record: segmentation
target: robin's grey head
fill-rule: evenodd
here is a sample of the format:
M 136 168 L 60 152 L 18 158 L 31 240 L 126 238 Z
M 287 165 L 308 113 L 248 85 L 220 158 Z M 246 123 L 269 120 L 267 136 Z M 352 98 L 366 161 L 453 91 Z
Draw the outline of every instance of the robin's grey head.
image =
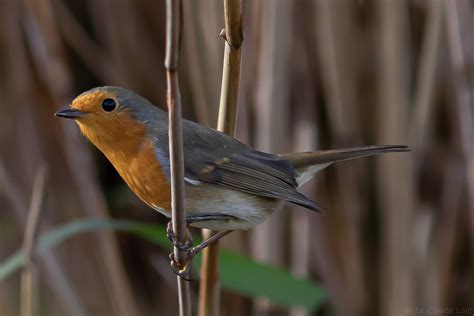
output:
M 125 136 L 132 131 L 136 131 L 138 128 L 143 129 L 150 122 L 156 124 L 166 119 L 167 115 L 144 98 L 139 95 L 124 88 L 112 86 L 99 87 L 94 88 L 81 94 L 73 100 L 69 107 L 56 113 L 56 116 L 73 119 L 78 123 L 82 132 L 91 140 L 95 143 L 99 140 L 102 141 L 117 141 L 121 135 Z
M 99 119 L 108 120 L 116 118 L 122 114 L 126 113 L 139 121 L 146 121 L 152 118 L 156 113 L 156 107 L 149 102 L 148 100 L 133 92 L 124 88 L 113 86 L 105 86 L 103 87 L 96 87 L 81 94 L 73 100 L 69 108 L 56 113 L 57 116 L 85 121 L 89 117 L 95 120 Z

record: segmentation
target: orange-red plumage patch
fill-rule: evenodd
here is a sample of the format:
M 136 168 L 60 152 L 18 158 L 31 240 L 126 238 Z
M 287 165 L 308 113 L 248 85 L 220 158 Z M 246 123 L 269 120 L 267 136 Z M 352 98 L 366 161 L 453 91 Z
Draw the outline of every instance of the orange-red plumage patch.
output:
M 171 210 L 171 193 L 169 184 L 157 159 L 152 143 L 147 139 L 142 147 L 130 161 L 119 161 L 113 162 L 122 177 L 139 198 L 152 207 L 158 206 L 168 211 Z
M 135 121 L 127 110 L 119 110 L 109 114 L 101 110 L 100 105 L 105 98 L 115 98 L 114 94 L 99 91 L 78 96 L 71 106 L 88 114 L 77 121 L 82 132 L 97 148 L 101 150 L 117 170 L 128 185 L 140 199 L 153 208 L 159 207 L 167 211 L 171 211 L 171 191 L 169 183 L 162 169 L 152 144 L 146 133 L 145 124 Z
M 104 91 L 97 90 L 99 91 L 90 92 L 82 94 L 75 99 L 71 104 L 71 107 L 79 110 L 86 113 L 90 112 L 94 112 L 100 109 L 100 105 L 104 99 L 111 97 L 113 98 L 116 96 Z

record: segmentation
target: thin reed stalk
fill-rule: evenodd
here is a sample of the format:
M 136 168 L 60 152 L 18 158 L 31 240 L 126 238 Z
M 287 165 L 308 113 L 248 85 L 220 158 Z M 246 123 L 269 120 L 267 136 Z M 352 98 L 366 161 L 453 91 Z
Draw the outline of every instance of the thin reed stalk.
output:
M 30 27 L 25 27 L 26 35 L 32 54 L 37 71 L 43 74 L 45 90 L 52 98 L 57 108 L 70 100 L 73 93 L 73 75 L 68 66 L 65 48 L 62 42 L 54 16 L 53 1 L 24 0 L 27 14 L 32 22 Z M 106 202 L 93 171 L 93 165 L 85 145 L 80 138 L 80 134 L 69 124 L 63 122 L 64 146 L 68 164 L 74 180 L 85 211 L 90 215 L 100 218 L 110 218 Z M 100 273 L 104 278 L 110 304 L 116 315 L 139 315 L 120 255 L 116 238 L 111 232 L 101 232 L 99 235 L 97 253 L 91 252 L 91 256 L 96 255 L 100 258 Z M 77 152 L 83 152 L 85 155 L 77 155 Z M 40 38 L 45 42 L 40 42 L 36 38 Z
M 442 36 L 443 14 L 443 3 L 439 0 L 435 0 L 427 3 L 428 16 L 426 29 L 421 50 L 421 55 L 419 68 L 417 72 L 416 87 L 417 87 L 413 102 L 413 117 L 409 127 L 410 139 L 412 139 L 415 149 L 419 149 L 427 145 L 426 140 L 432 124 L 432 117 L 434 110 L 434 100 L 438 66 L 440 55 L 440 49 Z
M 181 100 L 179 86 L 178 71 L 179 57 L 181 37 L 182 19 L 182 0 L 167 0 L 166 5 L 167 16 L 166 17 L 166 52 L 165 63 L 167 82 L 167 101 L 169 113 L 169 133 L 170 161 L 172 193 L 172 224 L 173 230 L 179 241 L 184 243 L 187 237 L 186 216 L 184 205 L 184 167 L 181 112 Z M 177 278 L 179 297 L 179 312 L 181 316 L 187 315 L 191 315 L 190 287 L 188 282 L 183 278 L 179 276 Z M 174 247 L 174 255 L 177 261 L 179 267 L 183 267 L 187 264 L 186 253 L 177 247 Z
M 352 12 L 350 6 L 343 6 L 339 3 L 328 1 L 318 1 L 315 7 L 316 13 L 318 41 L 325 45 L 318 45 L 323 92 L 327 100 L 327 108 L 330 133 L 333 137 L 332 146 L 341 147 L 356 143 L 360 137 L 356 113 L 354 109 L 356 91 L 354 81 L 346 79 L 353 77 L 354 62 L 345 55 L 349 50 L 353 54 L 358 52 L 357 47 L 350 40 L 354 27 L 349 23 Z M 338 297 L 345 304 L 337 304 L 340 314 L 355 314 L 363 307 L 366 293 L 364 289 L 361 251 L 362 247 L 361 234 L 361 227 L 364 223 L 360 219 L 362 210 L 359 203 L 354 203 L 359 197 L 357 190 L 359 186 L 357 172 L 359 168 L 354 163 L 349 170 L 341 166 L 335 169 L 337 188 L 337 200 L 331 211 L 339 215 L 337 224 L 342 232 L 334 239 L 338 245 L 337 251 L 342 253 L 351 260 L 343 261 L 333 267 L 342 271 L 336 275 L 347 286 L 341 287 L 342 291 Z
M 233 136 L 235 131 L 236 117 L 238 101 L 238 94 L 240 78 L 241 46 L 243 42 L 242 19 L 242 0 L 224 0 L 225 28 L 225 33 L 221 33 L 225 40 L 225 46 L 221 92 L 219 113 L 218 122 L 218 130 Z
M 387 315 L 398 315 L 413 307 L 416 300 L 414 289 L 413 258 L 411 253 L 410 242 L 413 237 L 412 233 L 413 211 L 415 203 L 413 173 L 414 167 L 411 155 L 398 156 L 378 157 L 378 188 L 382 208 L 381 227 L 383 227 L 381 239 L 381 267 L 380 286 L 383 290 L 380 297 L 380 309 L 378 314 Z M 376 140 L 380 143 L 398 143 L 409 144 L 408 140 L 407 119 L 409 111 L 409 89 L 407 77 L 410 71 L 404 61 L 407 51 L 407 8 L 400 2 L 386 0 L 379 3 L 380 23 L 380 47 L 381 63 L 379 68 L 380 96 L 377 112 L 377 136 Z
M 287 79 L 290 73 L 292 63 L 290 46 L 294 45 L 293 38 L 293 14 L 296 2 L 289 2 L 282 0 L 276 1 L 263 1 L 260 9 L 259 28 L 261 28 L 259 50 L 256 67 L 256 75 L 251 79 L 255 87 L 255 99 L 251 101 L 254 105 L 255 121 L 255 146 L 257 150 L 273 153 L 288 151 L 290 123 L 290 103 L 291 91 Z M 256 260 L 283 267 L 285 259 L 285 249 L 281 246 L 286 243 L 288 214 L 285 208 L 276 212 L 256 229 L 250 232 L 252 242 L 250 246 L 252 255 Z M 257 298 L 254 303 L 254 314 L 268 314 L 277 313 L 277 307 L 271 304 L 269 300 L 262 298 Z
M 468 197 L 468 216 L 470 223 L 469 231 L 470 235 L 470 246 L 474 246 L 474 145 L 472 141 L 474 134 L 474 114 L 472 110 L 472 98 L 468 72 L 467 67 L 469 63 L 468 56 L 464 51 L 463 43 L 465 42 L 462 31 L 463 19 L 463 10 L 468 10 L 467 2 L 445 2 L 445 8 L 451 66 L 453 75 L 453 87 L 456 107 L 459 123 L 459 132 L 461 139 L 461 145 L 466 171 L 466 177 Z
M 86 315 L 86 314 L 73 287 L 66 274 L 54 253 L 44 255 L 42 259 L 46 273 L 45 274 L 45 279 L 49 280 L 48 285 L 50 286 L 54 293 L 62 302 L 70 315 L 79 316 Z M 23 222 L 24 220 L 22 210 L 26 210 L 20 191 L 13 178 L 7 171 L 0 161 L 0 186 L 3 188 L 8 188 L 5 195 L 8 201 L 14 208 L 18 221 Z
M 236 122 L 240 76 L 241 46 L 243 41 L 242 22 L 242 0 L 224 0 L 224 5 L 225 27 L 221 34 L 225 41 L 225 47 L 220 101 L 218 121 L 218 130 L 232 136 L 234 135 Z M 216 242 L 203 250 L 203 258 L 201 272 L 201 277 L 199 303 L 199 316 L 212 315 L 220 315 L 219 301 L 218 262 L 219 244 Z M 213 232 L 204 228 L 202 231 L 204 241 L 212 236 Z
M 44 196 L 45 186 L 45 168 L 42 164 L 37 171 L 34 180 L 31 200 L 27 220 L 23 243 L 23 250 L 27 259 L 27 264 L 21 275 L 20 316 L 32 316 L 38 314 L 39 299 L 38 282 L 38 276 L 37 269 L 32 257 L 33 255 L 33 250 L 37 234 Z

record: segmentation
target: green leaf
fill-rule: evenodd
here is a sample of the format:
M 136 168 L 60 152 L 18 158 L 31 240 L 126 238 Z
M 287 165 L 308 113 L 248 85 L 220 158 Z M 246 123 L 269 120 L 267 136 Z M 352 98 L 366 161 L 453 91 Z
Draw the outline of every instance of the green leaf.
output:
M 25 264 L 26 258 L 23 252 L 19 251 L 18 251 L 12 255 L 0 265 L 0 281 L 11 275 L 19 269 Z
M 228 251 L 222 250 L 219 257 L 220 263 L 220 276 L 222 287 L 231 291 L 239 293 L 256 298 L 266 298 L 275 303 L 285 306 L 298 307 L 302 307 L 308 310 L 314 310 L 327 300 L 327 292 L 321 287 L 308 280 L 295 278 L 289 272 L 271 265 L 260 263 L 253 260 L 248 257 Z M 200 265 L 200 260 L 195 263 Z
M 308 310 L 315 310 L 323 303 L 327 301 L 327 294 L 324 289 L 307 280 L 294 278 L 289 272 L 269 265 L 256 262 L 249 258 L 223 249 L 220 253 L 220 274 L 222 287 L 227 290 L 256 298 L 266 298 L 273 302 L 284 306 L 295 307 L 302 307 Z M 171 245 L 166 236 L 166 229 L 162 226 L 129 221 L 86 219 L 67 224 L 39 237 L 36 248 L 36 254 L 40 255 L 71 237 L 82 233 L 105 230 L 126 231 L 145 239 L 160 246 L 171 250 Z M 26 259 L 23 251 L 18 251 L 0 265 L 0 281 L 18 271 L 25 263 Z M 201 256 L 197 256 L 194 261 L 198 271 L 201 264 Z M 200 242 L 196 238 L 194 242 Z

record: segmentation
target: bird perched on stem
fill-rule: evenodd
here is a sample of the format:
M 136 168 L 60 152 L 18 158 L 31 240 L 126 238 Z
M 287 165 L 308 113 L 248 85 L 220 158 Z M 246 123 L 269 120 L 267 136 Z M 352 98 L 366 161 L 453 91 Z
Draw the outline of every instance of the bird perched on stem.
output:
M 280 154 L 270 154 L 258 151 L 225 134 L 188 120 L 182 120 L 185 179 L 185 204 L 188 223 L 196 227 L 222 231 L 219 238 L 231 230 L 252 228 L 263 221 L 286 202 L 297 204 L 314 211 L 318 211 L 322 208 L 297 190 L 316 173 L 335 162 L 384 153 L 409 151 L 408 147 L 401 145 L 372 146 L 333 150 Z M 169 218 L 171 213 L 170 164 L 169 158 L 168 119 L 167 113 L 153 105 L 146 99 L 124 88 L 108 86 L 91 89 L 83 93 L 74 99 L 69 107 L 56 113 L 56 116 L 73 119 L 77 122 L 83 134 L 106 156 L 135 194 L 146 204 Z M 194 253 L 203 248 L 195 247 Z

